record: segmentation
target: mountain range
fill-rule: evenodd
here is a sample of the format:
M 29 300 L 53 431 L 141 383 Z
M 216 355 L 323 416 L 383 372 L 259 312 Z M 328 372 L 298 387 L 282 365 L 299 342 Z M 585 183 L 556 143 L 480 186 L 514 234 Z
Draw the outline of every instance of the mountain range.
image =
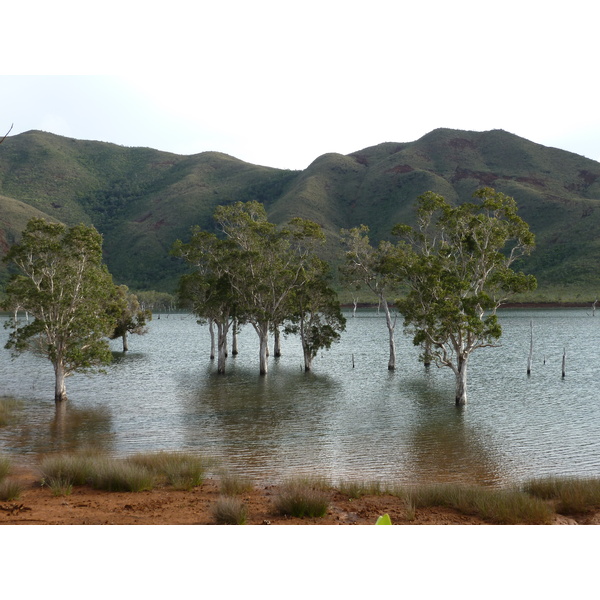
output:
M 282 223 L 297 215 L 318 222 L 327 234 L 325 257 L 335 263 L 339 256 L 339 229 L 368 224 L 373 242 L 389 237 L 392 226 L 398 222 L 414 223 L 414 199 L 429 189 L 456 203 L 469 200 L 477 187 L 488 186 L 516 198 L 520 216 L 528 222 L 537 239 L 537 250 L 519 266 L 538 278 L 540 293 L 546 298 L 571 300 L 596 294 L 600 287 L 600 163 L 564 150 L 544 146 L 502 130 L 478 132 L 437 128 L 414 142 L 387 142 L 346 155 L 331 153 L 316 158 L 305 170 L 291 171 L 250 164 L 223 153 L 207 152 L 186 156 L 145 148 L 131 148 L 103 142 L 77 140 L 35 130 L 6 138 L 0 147 L 0 256 L 16 241 L 29 218 L 38 216 L 72 225 L 81 222 L 94 225 L 104 236 L 105 260 L 116 281 L 136 290 L 152 289 L 172 292 L 185 266 L 168 254 L 175 239 L 187 240 L 192 225 L 213 229 L 212 215 L 216 206 L 239 201 L 257 200 L 263 203 L 272 222 Z M 0 267 L 0 284 L 7 280 L 7 269 Z

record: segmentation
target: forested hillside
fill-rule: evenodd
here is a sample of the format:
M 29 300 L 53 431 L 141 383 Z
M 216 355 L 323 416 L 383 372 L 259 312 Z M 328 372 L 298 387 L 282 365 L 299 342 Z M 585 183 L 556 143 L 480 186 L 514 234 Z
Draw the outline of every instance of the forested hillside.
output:
M 500 130 L 476 132 L 439 129 L 409 143 L 385 143 L 347 155 L 327 154 L 317 158 L 305 171 L 288 171 L 249 164 L 224 154 L 211 152 L 182 156 L 145 148 L 129 148 L 106 143 L 76 140 L 36 131 L 8 137 L 0 147 L 0 254 L 17 239 L 29 217 L 42 216 L 71 225 L 81 222 L 94 225 L 104 236 L 105 259 L 117 283 L 126 283 L 130 288 L 172 291 L 184 266 L 168 254 L 175 239 L 188 240 L 191 225 L 213 228 L 212 215 L 216 206 L 253 199 L 264 203 L 270 220 L 280 224 L 297 215 L 321 223 L 328 237 L 326 259 L 337 259 L 339 230 L 366 223 L 374 241 L 387 237 L 396 222 L 412 222 L 415 197 L 428 190 L 438 192 L 452 202 L 465 202 L 477 188 L 485 184 L 516 198 L 520 213 L 537 237 L 537 249 L 521 266 L 538 278 L 542 292 L 551 294 L 555 299 L 575 299 L 581 294 L 595 295 L 600 288 L 600 238 L 600 163 L 578 155 L 540 145 Z M 6 279 L 6 270 L 2 267 L 0 278 Z

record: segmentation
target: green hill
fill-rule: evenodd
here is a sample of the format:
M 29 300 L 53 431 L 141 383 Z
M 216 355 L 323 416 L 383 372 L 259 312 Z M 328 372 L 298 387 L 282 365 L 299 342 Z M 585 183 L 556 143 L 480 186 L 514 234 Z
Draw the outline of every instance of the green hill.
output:
M 328 234 L 327 259 L 337 258 L 339 229 L 367 223 L 375 241 L 387 237 L 393 223 L 412 222 L 415 197 L 430 189 L 455 202 L 466 201 L 480 185 L 488 185 L 516 198 L 521 215 L 537 235 L 538 249 L 522 266 L 537 276 L 543 292 L 572 299 L 583 293 L 594 295 L 600 287 L 597 265 L 600 261 L 600 163 L 565 151 L 543 146 L 500 130 L 477 132 L 438 129 L 411 143 L 385 143 L 347 155 L 327 154 L 317 158 L 305 171 L 288 171 L 249 164 L 227 155 L 210 151 L 186 157 L 145 148 L 129 148 L 106 143 L 76 140 L 36 131 L 9 137 L 0 147 L 0 253 L 15 241 L 29 217 L 36 215 L 59 220 L 67 224 L 92 223 L 104 234 L 106 261 L 117 282 L 138 289 L 172 291 L 184 266 L 168 256 L 174 239 L 187 239 L 191 225 L 212 228 L 212 213 L 217 205 L 254 199 L 264 202 L 271 220 L 281 223 L 296 215 L 319 222 Z

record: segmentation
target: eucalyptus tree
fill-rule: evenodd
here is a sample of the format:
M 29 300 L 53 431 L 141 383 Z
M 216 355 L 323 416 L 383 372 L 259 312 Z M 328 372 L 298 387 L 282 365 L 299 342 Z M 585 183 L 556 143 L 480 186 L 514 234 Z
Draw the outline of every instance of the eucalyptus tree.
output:
M 226 238 L 236 245 L 237 249 L 234 259 L 230 262 L 229 279 L 246 322 L 251 324 L 259 338 L 259 362 L 261 375 L 268 372 L 267 349 L 269 332 L 283 324 L 292 312 L 290 300 L 293 295 L 307 285 L 310 280 L 310 264 L 314 257 L 315 249 L 324 242 L 325 237 L 320 226 L 313 222 L 295 217 L 285 226 L 280 228 L 269 222 L 263 205 L 255 201 L 244 203 L 240 202 L 227 206 L 219 206 L 214 214 L 215 219 Z
M 93 370 L 110 362 L 112 357 L 107 338 L 114 329 L 114 319 L 110 312 L 110 304 L 114 297 L 114 286 L 111 276 L 102 261 L 102 237 L 93 226 L 79 225 L 68 229 L 62 224 L 48 222 L 43 219 L 33 218 L 28 223 L 22 234 L 21 242 L 11 247 L 4 259 L 20 271 L 12 277 L 7 287 L 7 297 L 4 307 L 8 310 L 17 307 L 31 315 L 33 320 L 24 322 L 15 317 L 7 323 L 12 329 L 6 347 L 18 354 L 26 350 L 37 352 L 49 359 L 54 367 L 55 381 L 55 402 L 60 403 L 67 400 L 66 378 L 76 372 Z
M 526 222 L 517 215 L 517 205 L 514 199 L 490 188 L 481 188 L 474 193 L 475 202 L 452 206 L 440 195 L 428 192 L 418 198 L 416 228 L 398 224 L 393 231 L 401 240 L 397 247 L 398 252 L 393 261 L 395 272 L 408 287 L 408 293 L 398 304 L 406 328 L 413 333 L 415 346 L 424 344 L 438 365 L 451 368 L 456 378 L 455 399 L 457 406 L 467 403 L 467 368 L 470 355 L 478 348 L 496 346 L 502 333 L 496 310 L 512 295 L 533 290 L 536 286 L 535 278 L 512 269 L 514 262 L 534 248 L 534 236 Z
M 240 251 L 230 240 L 220 239 L 214 234 L 203 231 L 198 227 L 193 227 L 190 241 L 185 244 L 178 240 L 173 247 L 173 254 L 183 258 L 194 267 L 194 271 L 182 277 L 180 281 L 179 296 L 181 302 L 190 306 L 200 321 L 207 320 L 211 326 L 211 338 L 213 323 L 217 329 L 217 369 L 220 374 L 225 374 L 227 351 L 227 336 L 230 328 L 240 322 L 239 303 L 231 283 L 231 273 L 235 268 Z M 211 357 L 215 355 L 211 347 Z
M 384 311 L 385 315 L 389 341 L 389 351 L 388 370 L 394 370 L 396 365 L 395 330 L 398 315 L 392 315 L 389 303 L 389 298 L 398 291 L 398 280 L 396 274 L 389 270 L 390 261 L 396 251 L 391 242 L 383 241 L 376 247 L 371 246 L 368 235 L 369 229 L 365 224 L 349 230 L 341 229 L 341 236 L 342 243 L 345 250 L 344 262 L 340 268 L 343 280 L 349 285 L 358 290 L 364 286 L 375 295 Z
M 129 291 L 128 287 L 124 285 L 120 285 L 115 287 L 115 292 L 114 299 L 111 310 L 115 322 L 114 329 L 110 335 L 110 339 L 115 339 L 122 338 L 123 353 L 129 351 L 128 340 L 129 334 L 143 335 L 148 332 L 147 324 L 152 318 L 152 312 L 148 309 L 143 309 L 141 306 L 137 296 Z
M 330 348 L 333 343 L 339 341 L 341 332 L 345 330 L 346 321 L 341 311 L 337 295 L 328 283 L 327 276 L 329 265 L 316 257 L 311 266 L 311 272 L 306 285 L 296 291 L 291 298 L 291 313 L 285 328 L 286 333 L 298 333 L 302 344 L 305 371 L 310 371 L 312 367 L 312 362 L 320 350 Z

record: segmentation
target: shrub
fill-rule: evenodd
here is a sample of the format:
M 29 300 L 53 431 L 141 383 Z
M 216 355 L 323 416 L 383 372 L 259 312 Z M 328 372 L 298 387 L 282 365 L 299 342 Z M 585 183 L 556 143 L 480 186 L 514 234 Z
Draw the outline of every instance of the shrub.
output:
M 206 462 L 200 457 L 190 454 L 171 452 L 159 452 L 157 453 L 148 453 L 135 455 L 127 459 L 129 463 L 145 468 L 154 474 L 157 478 L 162 479 L 168 484 L 178 489 L 188 490 L 201 485 L 204 481 L 206 470 Z
M 245 505 L 239 498 L 227 496 L 223 496 L 217 500 L 212 510 L 213 516 L 217 524 L 232 525 L 244 525 L 247 521 L 247 510 Z
M 275 499 L 275 507 L 278 512 L 283 515 L 288 515 L 300 518 L 309 517 L 321 517 L 325 515 L 328 509 L 329 503 L 329 494 L 322 489 L 309 484 L 302 480 L 284 483 Z
M 546 500 L 551 500 L 555 502 L 556 511 L 562 514 L 581 514 L 592 511 L 600 507 L 600 479 L 588 478 L 568 478 L 547 477 L 549 478 L 534 479 L 527 482 L 523 485 L 524 491 L 532 496 Z
M 220 492 L 226 496 L 234 496 L 249 492 L 253 489 L 253 483 L 251 479 L 242 475 L 240 475 L 229 473 L 225 473 L 220 476 Z
M 23 490 L 22 485 L 17 481 L 9 479 L 4 479 L 0 484 L 0 501 L 8 501 L 15 500 L 19 498 Z

